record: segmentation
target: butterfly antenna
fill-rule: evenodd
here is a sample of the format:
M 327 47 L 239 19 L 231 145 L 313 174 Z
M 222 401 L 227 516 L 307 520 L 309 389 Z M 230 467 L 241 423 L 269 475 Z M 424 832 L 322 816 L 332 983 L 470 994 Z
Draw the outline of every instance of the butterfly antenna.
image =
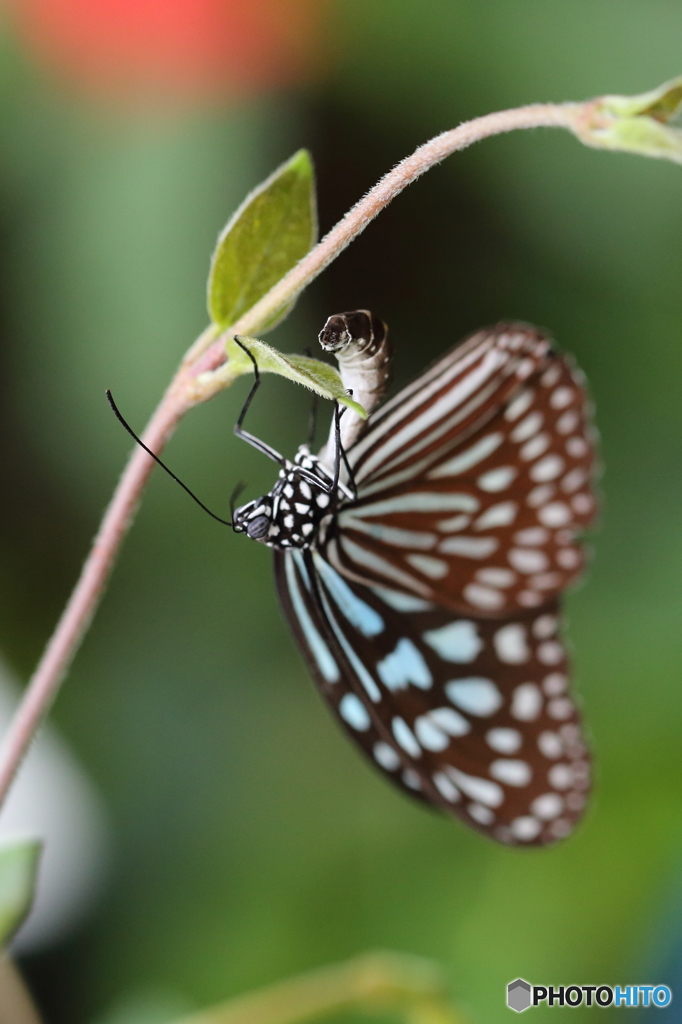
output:
M 165 464 L 138 436 L 132 429 L 120 412 L 116 404 L 110 391 L 107 388 L 106 393 L 107 399 L 112 410 L 119 421 L 125 429 L 141 448 L 143 448 L 172 479 L 182 487 L 185 491 L 206 513 L 219 522 L 224 525 L 233 526 L 232 521 L 225 520 L 217 515 L 208 508 Z

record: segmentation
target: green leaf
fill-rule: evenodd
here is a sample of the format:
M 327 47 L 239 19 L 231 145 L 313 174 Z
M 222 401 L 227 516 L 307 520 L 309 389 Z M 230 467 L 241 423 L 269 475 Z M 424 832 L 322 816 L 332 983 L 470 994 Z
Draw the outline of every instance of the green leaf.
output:
M 284 354 L 258 339 L 238 336 L 241 343 L 254 355 L 260 371 L 279 374 L 308 388 L 326 399 L 335 400 L 351 409 L 364 419 L 368 416 L 362 406 L 351 398 L 345 390 L 339 372 L 328 364 L 307 356 Z M 253 372 L 254 366 L 248 356 L 232 338 L 226 344 L 230 374 L 235 375 Z
M 682 106 L 682 75 L 649 92 L 632 97 L 613 95 L 602 96 L 585 106 L 583 115 L 578 118 L 574 129 L 580 141 L 592 147 L 624 151 L 655 158 L 667 159 L 682 164 L 682 131 L 667 124 L 678 115 Z
M 213 322 L 223 329 L 233 324 L 275 285 L 309 250 L 317 239 L 317 224 L 314 173 L 310 154 L 302 148 L 248 196 L 230 220 L 220 236 L 212 259 L 208 284 L 208 309 Z M 259 329 L 271 329 L 286 316 L 295 303 L 291 302 L 280 309 Z
M 0 845 L 0 943 L 6 945 L 27 916 L 33 902 L 39 858 L 42 850 L 42 843 L 39 839 L 26 839 L 6 841 Z

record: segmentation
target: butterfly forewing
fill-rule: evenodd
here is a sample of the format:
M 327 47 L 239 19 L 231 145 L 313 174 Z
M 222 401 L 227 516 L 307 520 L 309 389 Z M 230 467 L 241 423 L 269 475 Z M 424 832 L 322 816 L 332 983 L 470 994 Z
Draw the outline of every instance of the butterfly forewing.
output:
M 411 793 L 462 818 L 468 824 L 505 843 L 526 845 L 550 843 L 568 834 L 582 812 L 590 779 L 577 708 L 569 693 L 566 654 L 560 638 L 557 602 L 551 600 L 540 609 L 521 611 L 497 620 L 463 617 L 447 609 L 394 590 L 365 586 L 342 576 L 318 553 L 276 552 L 276 576 L 282 604 L 318 684 L 351 737 L 390 779 Z
M 518 609 L 540 607 L 577 577 L 585 560 L 575 535 L 594 518 L 595 504 L 591 489 L 594 470 L 592 435 L 582 377 L 564 357 L 554 354 L 545 335 L 523 325 L 504 325 L 476 335 L 450 352 L 373 417 L 364 436 L 348 453 L 358 488 L 357 501 L 345 504 L 326 539 L 328 557 L 343 574 L 359 581 L 397 587 L 461 612 L 481 616 L 500 616 Z

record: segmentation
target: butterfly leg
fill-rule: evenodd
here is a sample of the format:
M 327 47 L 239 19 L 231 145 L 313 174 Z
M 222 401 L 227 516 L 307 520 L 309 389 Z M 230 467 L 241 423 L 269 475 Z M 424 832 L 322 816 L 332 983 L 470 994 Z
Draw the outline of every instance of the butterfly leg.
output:
M 255 448 L 283 467 L 286 461 L 282 455 L 269 445 L 243 429 L 242 425 L 251 403 L 261 383 L 260 373 L 256 359 L 247 347 L 240 340 L 235 334 L 234 341 L 244 351 L 253 364 L 255 380 L 243 406 L 234 429 L 235 435 Z

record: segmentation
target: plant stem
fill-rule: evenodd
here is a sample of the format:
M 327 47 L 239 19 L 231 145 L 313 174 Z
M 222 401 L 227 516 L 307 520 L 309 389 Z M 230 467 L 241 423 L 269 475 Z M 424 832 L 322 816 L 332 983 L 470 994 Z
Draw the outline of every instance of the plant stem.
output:
M 543 127 L 561 127 L 574 131 L 587 104 L 566 103 L 562 104 L 537 104 L 492 113 L 464 123 L 435 137 L 416 149 L 412 154 L 400 162 L 371 188 L 310 252 L 228 330 L 213 343 L 207 338 L 207 361 L 217 366 L 224 360 L 225 341 L 235 333 L 252 335 L 280 309 L 293 299 L 319 275 L 371 222 L 400 192 L 422 175 L 450 155 L 486 138 L 520 129 Z M 200 381 L 195 394 L 198 400 L 204 400 L 221 388 L 220 382 L 207 379 L 205 383 Z
M 574 128 L 585 104 L 539 104 L 494 113 L 469 121 L 428 141 L 384 176 L 288 274 L 283 278 L 229 330 L 216 339 L 214 328 L 210 328 L 194 343 L 142 436 L 144 441 L 155 452 L 161 451 L 183 415 L 194 405 L 206 400 L 233 382 L 229 374 L 213 374 L 225 361 L 225 340 L 235 334 L 255 334 L 270 317 L 304 289 L 406 186 L 451 154 L 485 138 L 518 129 L 541 127 Z M 73 592 L 20 703 L 0 750 L 0 806 L 5 798 L 14 777 L 53 700 L 95 612 L 122 541 L 131 524 L 144 487 L 155 463 L 142 449 L 134 450 L 119 482 Z
M 423 1004 L 432 1012 L 426 1015 L 433 1024 L 462 1024 L 461 1018 L 446 1001 L 442 979 L 432 963 L 404 954 L 379 952 L 364 954 L 346 962 L 319 969 L 269 986 L 184 1018 L 173 1024 L 292 1024 L 333 1012 L 355 1009 L 388 1011 L 398 1009 L 410 1010 Z

